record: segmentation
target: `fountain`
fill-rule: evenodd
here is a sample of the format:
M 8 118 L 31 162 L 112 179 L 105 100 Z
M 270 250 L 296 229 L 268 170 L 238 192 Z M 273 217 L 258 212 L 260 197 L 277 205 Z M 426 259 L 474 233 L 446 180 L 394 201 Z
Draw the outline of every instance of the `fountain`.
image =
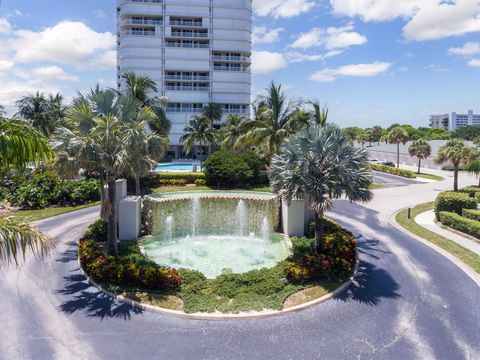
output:
M 282 235 L 273 234 L 272 225 L 274 221 L 274 204 L 272 196 L 236 192 L 232 194 L 225 192 L 210 194 L 172 194 L 153 204 L 152 210 L 152 235 L 142 240 L 143 246 L 147 255 L 158 264 L 178 268 L 186 268 L 200 271 L 209 278 L 213 278 L 225 272 L 241 273 L 265 267 L 271 267 L 288 256 L 288 248 Z

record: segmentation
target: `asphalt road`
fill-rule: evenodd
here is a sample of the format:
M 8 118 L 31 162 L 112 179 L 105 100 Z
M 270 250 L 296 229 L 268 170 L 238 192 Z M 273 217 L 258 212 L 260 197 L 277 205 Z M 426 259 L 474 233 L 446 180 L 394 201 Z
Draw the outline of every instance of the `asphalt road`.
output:
M 87 283 L 79 272 L 76 260 L 76 242 L 89 222 L 95 218 L 97 209 L 88 209 L 43 221 L 39 227 L 54 236 L 58 244 L 56 253 L 43 260 L 29 259 L 20 269 L 10 268 L 1 275 L 0 288 L 1 359 L 270 359 L 468 359 L 480 359 L 480 289 L 476 283 L 450 261 L 421 243 L 391 226 L 387 219 L 393 211 L 412 201 L 419 203 L 435 198 L 435 188 L 448 188 L 450 184 L 449 180 L 434 185 L 426 184 L 378 190 L 376 199 L 366 206 L 339 201 L 330 216 L 361 237 L 360 245 L 360 270 L 355 284 L 337 298 L 301 312 L 268 319 L 216 322 L 186 320 L 142 311 L 109 299 Z
M 374 172 L 374 182 L 377 183 L 383 184 L 388 187 L 409 186 L 407 185 L 416 184 L 420 183 L 416 180 L 392 175 L 380 172 Z

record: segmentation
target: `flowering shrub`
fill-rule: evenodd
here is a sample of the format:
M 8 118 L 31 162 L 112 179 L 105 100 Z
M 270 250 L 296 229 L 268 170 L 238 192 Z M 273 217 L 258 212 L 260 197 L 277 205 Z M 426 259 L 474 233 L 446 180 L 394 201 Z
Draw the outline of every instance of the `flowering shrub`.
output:
M 206 180 L 204 179 L 199 179 L 195 180 L 195 185 L 198 186 L 205 186 L 206 184 Z
M 187 184 L 187 180 L 183 179 L 160 179 L 162 180 L 158 180 L 158 185 L 161 186 L 186 186 Z
M 104 283 L 112 285 L 164 291 L 176 290 L 180 287 L 182 280 L 177 270 L 168 268 L 161 267 L 151 261 L 144 259 L 140 259 L 138 255 L 114 257 L 105 255 L 100 249 L 95 240 L 87 238 L 80 240 L 79 251 L 79 255 L 80 261 L 87 274 L 100 283 Z

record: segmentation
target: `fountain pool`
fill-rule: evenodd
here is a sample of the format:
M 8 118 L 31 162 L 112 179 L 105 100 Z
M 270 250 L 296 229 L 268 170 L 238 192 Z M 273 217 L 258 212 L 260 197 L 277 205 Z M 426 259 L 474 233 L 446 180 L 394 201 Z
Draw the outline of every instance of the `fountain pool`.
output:
M 146 255 L 160 265 L 178 268 L 186 268 L 202 272 L 209 278 L 214 278 L 220 274 L 229 272 L 240 273 L 272 266 L 288 257 L 289 251 L 283 235 L 273 233 L 274 215 L 274 200 L 272 194 L 258 194 L 246 192 L 214 192 L 202 193 L 198 192 L 189 194 L 170 194 L 155 198 L 147 198 L 145 202 L 147 224 L 151 235 L 141 240 Z

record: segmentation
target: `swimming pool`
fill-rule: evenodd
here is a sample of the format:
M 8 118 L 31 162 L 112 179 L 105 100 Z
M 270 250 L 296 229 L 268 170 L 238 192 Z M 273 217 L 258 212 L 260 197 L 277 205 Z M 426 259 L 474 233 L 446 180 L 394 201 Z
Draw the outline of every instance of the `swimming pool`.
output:
M 154 168 L 155 173 L 156 172 L 193 172 L 193 163 L 166 163 L 164 164 L 160 164 Z M 197 165 L 197 171 L 201 171 L 200 167 L 201 166 Z

